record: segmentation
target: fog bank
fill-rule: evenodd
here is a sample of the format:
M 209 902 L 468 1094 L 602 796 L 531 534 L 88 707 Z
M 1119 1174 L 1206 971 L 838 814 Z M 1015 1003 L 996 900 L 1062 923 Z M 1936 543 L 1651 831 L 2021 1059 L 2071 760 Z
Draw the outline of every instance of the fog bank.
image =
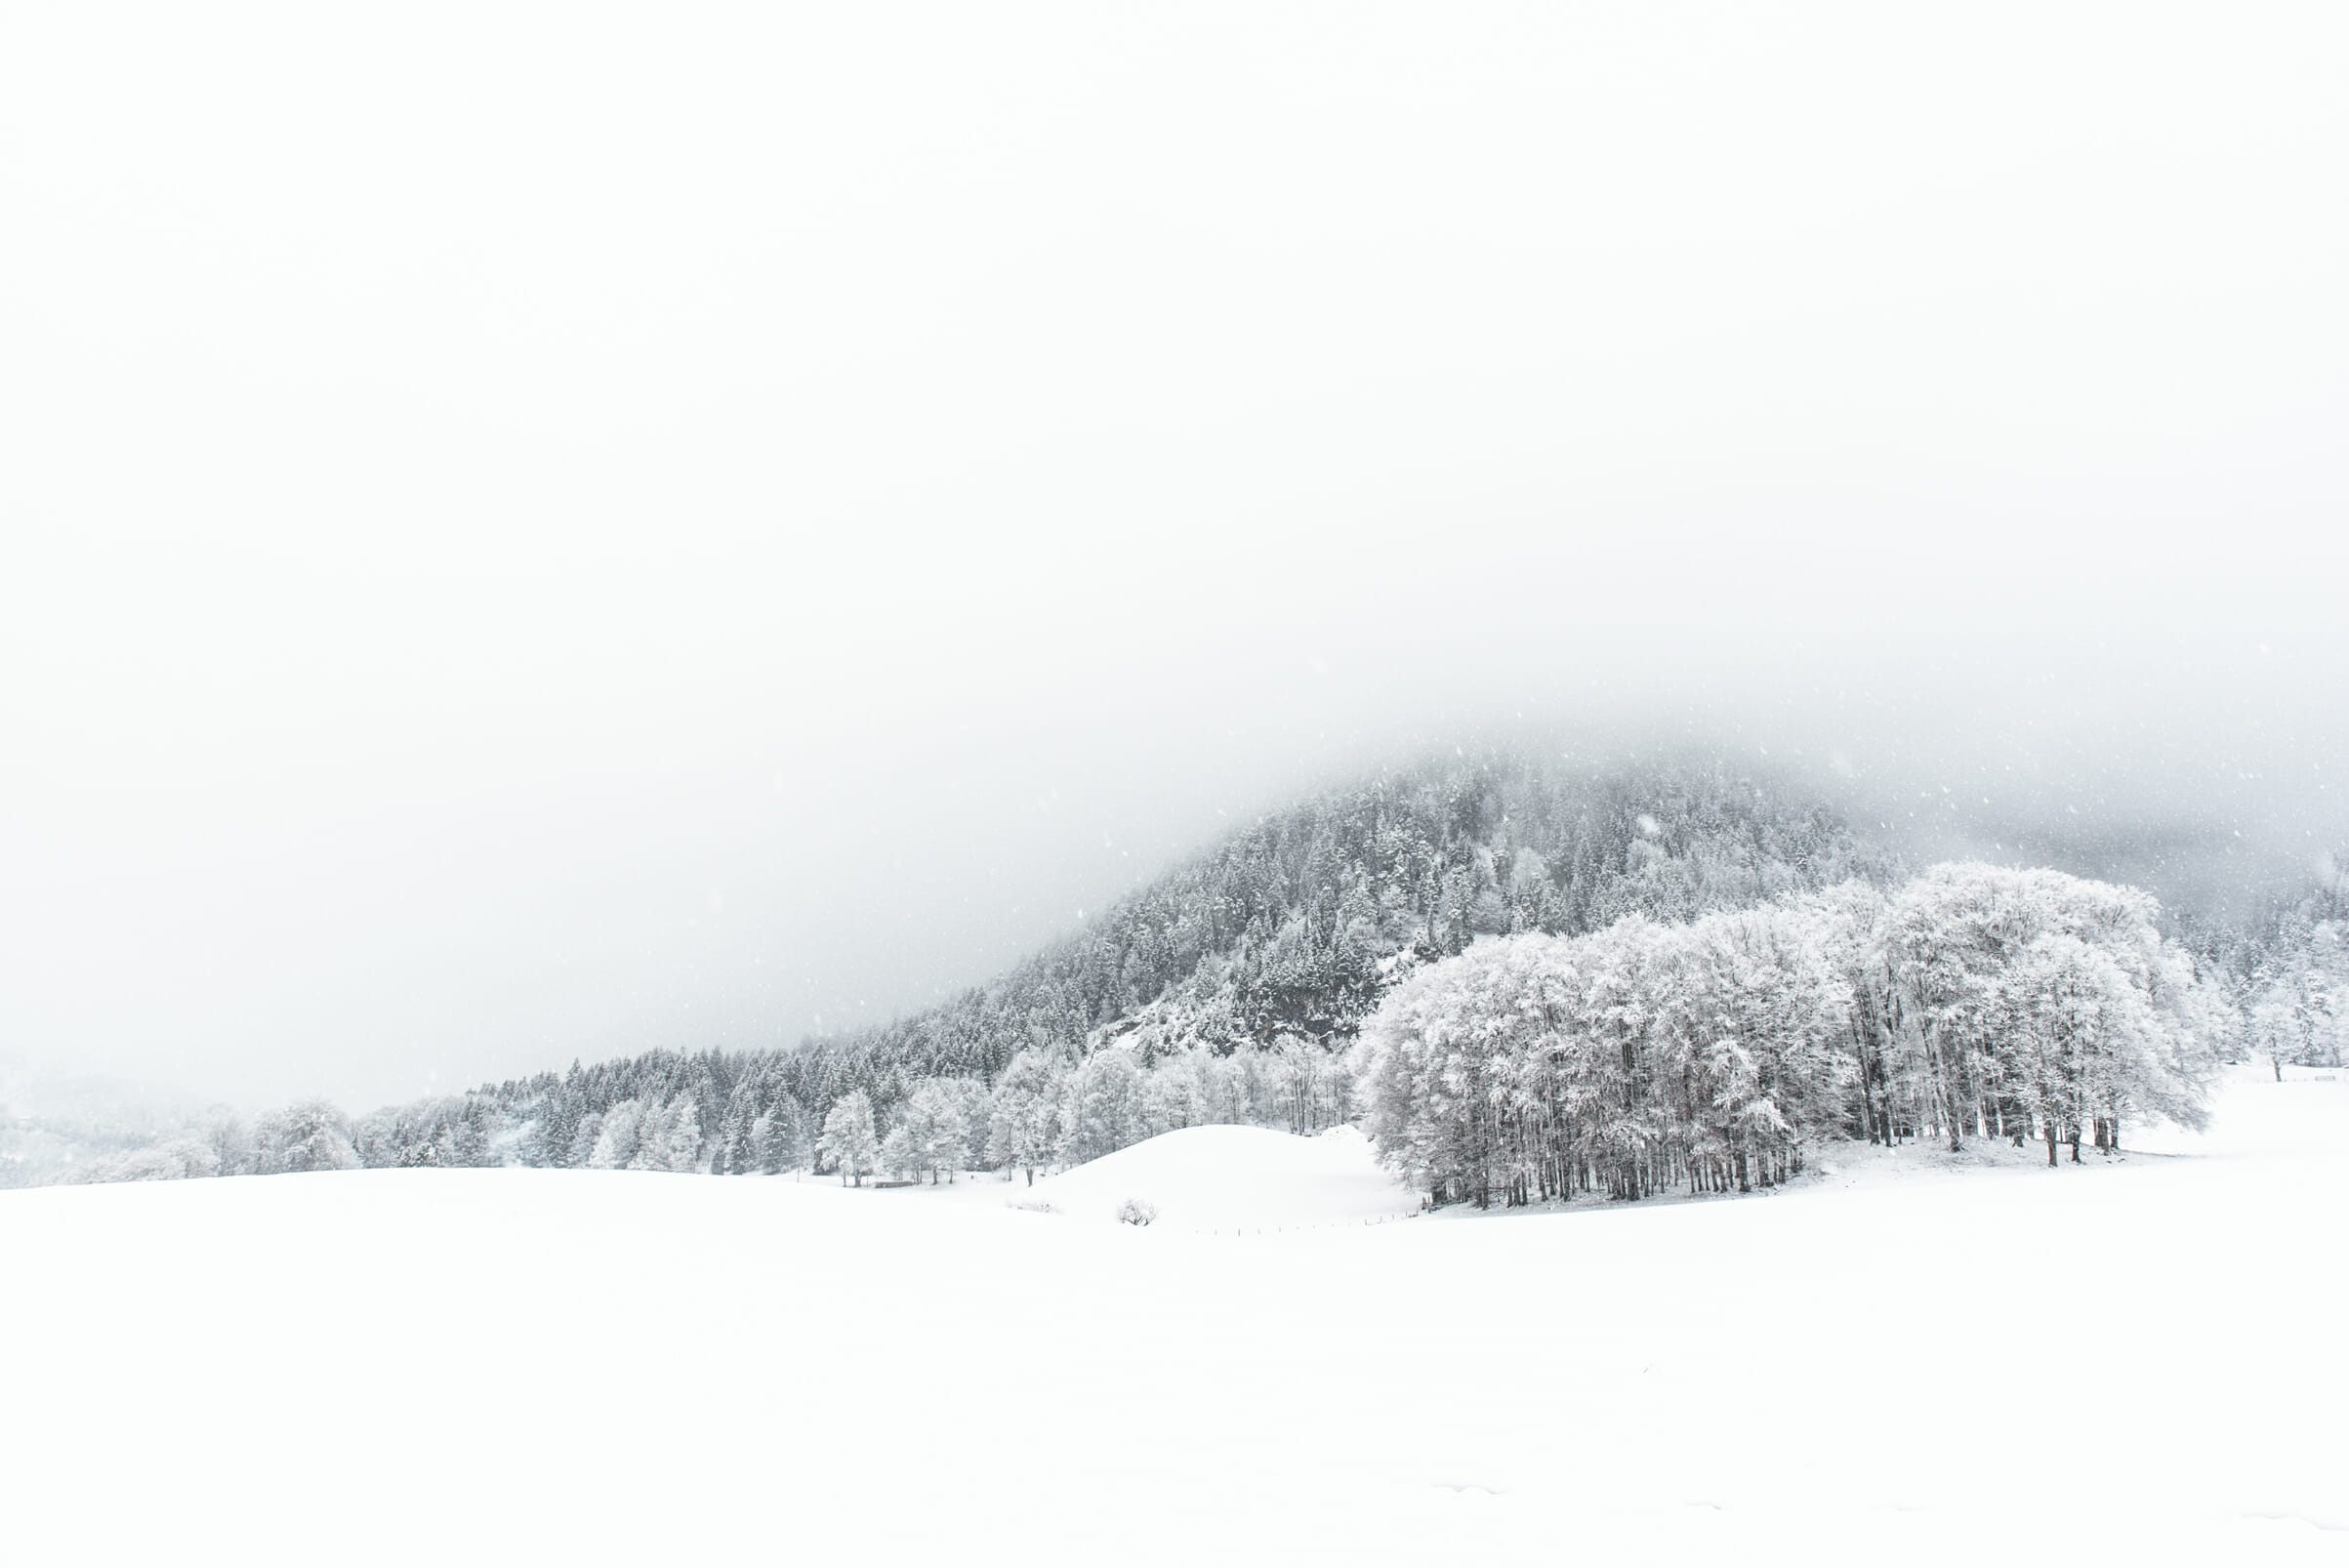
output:
M 0 55 L 0 1050 L 256 1102 L 317 1090 L 359 1106 L 644 1046 L 760 1045 L 903 1010 L 986 975 L 1243 816 L 1435 747 L 1707 745 L 1809 769 L 1923 850 L 2104 857 L 2113 874 L 2157 880 L 2168 846 L 2243 842 L 2244 887 L 2274 885 L 2349 844 L 2343 751 L 2349 222 L 2339 202 L 2344 19 L 2329 7 L 1980 7 L 1938 21 L 1861 8 L 881 7 L 841 16 L 426 6 L 371 21 L 284 9 L 96 6 L 11 20 Z

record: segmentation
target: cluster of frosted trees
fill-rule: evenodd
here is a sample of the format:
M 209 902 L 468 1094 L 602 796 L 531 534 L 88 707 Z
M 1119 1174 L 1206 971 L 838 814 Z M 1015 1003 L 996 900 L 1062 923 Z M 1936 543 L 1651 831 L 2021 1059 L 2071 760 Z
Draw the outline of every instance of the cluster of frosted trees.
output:
M 699 1168 L 702 1139 L 697 1106 L 691 1098 L 680 1095 L 665 1101 L 623 1099 L 602 1113 L 586 1116 L 574 1134 L 572 1167 L 691 1173 Z
M 1270 1050 L 1244 1050 L 1221 1055 L 1203 1049 L 1167 1052 L 1148 1063 L 1134 1051 L 1110 1046 L 1078 1061 L 1061 1052 L 1032 1049 L 1013 1055 L 993 1088 L 971 1078 L 932 1078 L 919 1082 L 879 1129 L 873 1099 L 861 1091 L 850 1092 L 831 1106 L 813 1150 L 819 1165 L 853 1182 L 876 1171 L 903 1179 L 947 1177 L 968 1167 L 1022 1173 L 1031 1183 L 1038 1170 L 1083 1163 L 1166 1132 L 1209 1124 L 1266 1125 L 1305 1135 L 1339 1124 L 1349 1115 L 1347 1085 L 1341 1061 L 1304 1041 L 1289 1040 Z
M 87 1182 L 156 1180 L 357 1169 L 362 1163 L 350 1119 L 330 1101 L 310 1097 L 261 1115 L 250 1126 L 231 1116 L 221 1116 L 200 1132 L 189 1132 L 141 1148 L 110 1154 L 86 1165 L 75 1178 Z
M 2144 893 L 2050 872 L 1942 865 L 1887 894 L 1860 882 L 1773 904 L 1666 926 L 1635 916 L 1581 937 L 1523 934 L 1478 944 L 1403 981 L 1365 1025 L 1350 1060 L 1368 1132 L 1384 1159 L 1444 1199 L 1515 1203 L 1589 1191 L 1633 1198 L 1671 1188 L 1745 1190 L 1799 1172 L 1806 1147 L 1825 1136 L 1942 1140 L 1955 1151 L 1966 1136 L 2043 1139 L 2052 1164 L 2061 1145 L 2117 1148 L 2124 1126 L 2147 1116 L 2197 1124 L 2228 1011 L 2213 988 L 2197 984 L 2192 959 L 2158 933 L 2156 902 Z

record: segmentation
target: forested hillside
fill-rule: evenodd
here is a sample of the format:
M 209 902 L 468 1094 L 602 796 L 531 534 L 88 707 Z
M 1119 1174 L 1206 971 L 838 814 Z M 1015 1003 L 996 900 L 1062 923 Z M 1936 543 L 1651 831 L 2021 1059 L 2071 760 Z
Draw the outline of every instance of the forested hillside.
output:
M 1630 912 L 1671 921 L 1890 869 L 1826 812 L 1767 779 L 1715 764 L 1610 766 L 1457 758 L 1336 792 L 1253 824 L 1108 912 L 1093 926 L 992 983 L 887 1026 L 813 1043 L 796 1081 L 815 1092 L 856 1086 L 889 1098 L 892 1076 L 995 1075 L 1018 1049 L 1080 1051 L 1122 1038 L 1144 1056 L 1202 1045 L 1219 1052 L 1294 1039 L 1341 1045 L 1403 967 L 1459 952 L 1478 935 L 1529 930 L 1570 933 L 1600 928 Z
M 1242 828 L 1009 973 L 885 1026 L 763 1050 L 669 1048 L 378 1112 L 350 1127 L 350 1159 L 367 1164 L 587 1163 L 612 1110 L 693 1121 L 703 1144 L 699 1158 L 726 1167 L 753 1160 L 751 1128 L 804 1125 L 810 1139 L 831 1105 L 860 1091 L 885 1128 L 920 1083 L 936 1078 L 993 1087 L 1021 1051 L 1072 1067 L 1114 1040 L 1137 1068 L 1195 1053 L 1225 1065 L 1246 1119 L 1317 1126 L 1347 1114 L 1334 1066 L 1380 997 L 1411 970 L 1491 933 L 1591 931 L 1632 912 L 1670 922 L 1892 870 L 1832 815 L 1780 777 L 1703 759 L 1599 763 L 1493 754 L 1446 757 L 1339 789 Z M 278 1114 L 285 1127 L 215 1128 L 207 1137 L 222 1170 L 279 1168 L 333 1109 L 314 1105 Z M 209 1163 L 184 1139 L 172 1166 Z M 664 1148 L 683 1138 L 658 1129 Z
M 1750 962 L 1713 954 L 1725 913 L 1758 910 L 1771 953 L 1804 930 L 1797 984 L 1736 1001 L 1778 1086 L 1748 1085 L 1790 1122 L 1776 1142 L 1712 1126 L 1694 1100 L 1698 1059 L 1672 1045 L 1638 1067 L 1651 1089 L 1573 1088 L 1631 1108 L 1604 1123 L 1549 1111 L 1467 1144 L 1516 1151 L 1472 1178 L 1425 1158 L 1408 1161 L 1437 1187 L 1484 1195 L 1603 1183 L 1629 1196 L 1674 1180 L 1744 1179 L 1750 1156 L 1773 1175 L 1814 1135 L 1895 1138 L 2010 1110 L 2044 1135 L 2054 1091 L 2023 1093 L 2009 1047 L 1973 1043 L 1952 1056 L 1933 1044 L 1924 973 L 1882 922 L 1919 897 L 1904 870 L 1785 779 L 1689 759 L 1601 764 L 1497 755 L 1446 758 L 1339 790 L 1245 826 L 1008 974 L 885 1026 L 759 1051 L 679 1046 L 385 1109 L 353 1122 L 329 1103 L 302 1102 L 243 1126 L 231 1118 L 87 1165 L 86 1180 L 375 1166 L 532 1164 L 735 1173 L 796 1169 L 943 1175 L 970 1166 L 1034 1170 L 1094 1158 L 1161 1130 L 1236 1121 L 1311 1132 L 1363 1112 L 1396 1129 L 1427 1109 L 1396 1110 L 1392 1008 L 1383 1054 L 1352 1050 L 1367 1021 L 1392 999 L 1451 995 L 1458 958 L 1482 936 L 1578 944 L 1547 949 L 1490 942 L 1475 948 L 1487 969 L 1528 952 L 1557 953 L 1563 975 L 1588 971 L 1660 1019 L 1689 1001 L 1679 982 Z M 2333 891 L 2251 930 L 2200 930 L 2194 959 L 2218 1006 L 2217 1020 L 2193 1029 L 2200 1052 L 2263 1050 L 2280 1061 L 2337 1057 L 2348 985 Z M 1542 1051 L 1511 1070 L 1564 1090 Z M 1999 955 L 1983 984 L 2007 984 L 2020 950 Z M 2163 916 L 2149 898 L 2131 930 L 2149 932 Z M 1780 1058 L 1783 1034 L 1815 1055 Z M 1902 962 L 1907 1005 L 1886 990 Z M 1595 1015 L 1579 1040 L 1619 1026 Z

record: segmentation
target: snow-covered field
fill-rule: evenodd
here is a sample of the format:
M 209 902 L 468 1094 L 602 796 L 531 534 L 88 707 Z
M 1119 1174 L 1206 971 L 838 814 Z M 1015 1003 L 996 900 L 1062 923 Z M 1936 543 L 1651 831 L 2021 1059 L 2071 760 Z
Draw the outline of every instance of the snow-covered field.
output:
M 2230 1084 L 2213 1133 L 2052 1172 L 2009 1150 L 1960 1173 L 1924 1150 L 1833 1152 L 1814 1180 L 1752 1198 L 1365 1223 L 1409 1209 L 1350 1139 L 1176 1135 L 1029 1188 L 986 1178 L 937 1190 L 847 1191 L 826 1182 L 591 1172 L 378 1172 L 0 1193 L 0 1560 L 21 1564 L 330 1558 L 365 1562 L 1645 1562 L 2349 1561 L 2349 1340 L 2340 1332 L 2349 1082 L 2262 1082 L 2263 1068 Z M 1160 1205 L 1147 1230 L 1104 1221 L 1128 1195 Z
M 1012 1202 L 1045 1202 L 1057 1214 L 1113 1220 L 1127 1199 L 1141 1199 L 1156 1212 L 1153 1225 L 1215 1234 L 1276 1234 L 1306 1227 L 1384 1222 L 1418 1214 L 1421 1197 L 1377 1167 L 1368 1140 L 1352 1127 L 1340 1127 L 1311 1138 L 1247 1126 L 1210 1126 L 1168 1133 L 1039 1182 L 1033 1191 L 1015 1191 Z

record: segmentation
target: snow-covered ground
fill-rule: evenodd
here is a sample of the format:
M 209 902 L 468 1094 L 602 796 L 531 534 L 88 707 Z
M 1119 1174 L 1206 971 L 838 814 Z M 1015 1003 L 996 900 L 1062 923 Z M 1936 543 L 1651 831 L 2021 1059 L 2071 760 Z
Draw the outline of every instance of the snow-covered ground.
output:
M 1363 1224 L 1378 1176 L 1357 1142 L 1177 1135 L 1037 1185 L 1060 1214 L 1015 1211 L 1024 1184 L 873 1192 L 821 1182 L 592 1172 L 382 1172 L 0 1193 L 0 1558 L 13 1563 L 267 1560 L 283 1555 L 367 1562 L 1362 1563 L 2087 1560 L 2258 1564 L 2349 1562 L 2349 1355 L 2340 1323 L 2349 1082 L 2263 1082 L 2261 1068 L 2232 1082 L 2210 1135 L 2153 1139 L 2121 1161 L 1951 1172 L 1927 1150 L 1834 1152 L 1805 1184 L 1753 1198 Z M 1162 1222 L 1141 1230 L 1092 1214 L 1129 1195 L 1159 1203 Z M 1234 1175 L 1287 1170 L 1295 1188 L 1252 1194 Z
M 1049 1204 L 1054 1213 L 1110 1220 L 1128 1199 L 1140 1199 L 1156 1212 L 1155 1225 L 1214 1234 L 1279 1233 L 1306 1227 L 1382 1222 L 1413 1216 L 1422 1208 L 1420 1196 L 1379 1168 L 1366 1137 L 1348 1126 L 1308 1138 L 1252 1126 L 1211 1126 L 1171 1132 L 1047 1179 L 1013 1195 L 1012 1202 Z

